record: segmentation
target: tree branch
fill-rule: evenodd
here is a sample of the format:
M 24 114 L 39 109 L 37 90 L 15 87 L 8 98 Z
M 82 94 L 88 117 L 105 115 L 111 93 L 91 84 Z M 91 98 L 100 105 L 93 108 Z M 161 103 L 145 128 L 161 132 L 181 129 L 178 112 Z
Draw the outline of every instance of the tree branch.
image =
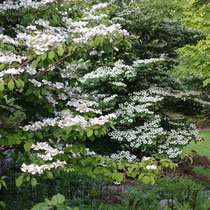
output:
M 37 78 L 38 76 L 44 73 L 50 69 L 52 67 L 56 65 L 62 61 L 66 58 L 72 55 L 74 53 L 69 53 L 63 57 L 62 58 L 58 60 L 54 63 L 48 66 L 44 71 L 37 73 L 38 74 L 34 76 L 33 79 Z

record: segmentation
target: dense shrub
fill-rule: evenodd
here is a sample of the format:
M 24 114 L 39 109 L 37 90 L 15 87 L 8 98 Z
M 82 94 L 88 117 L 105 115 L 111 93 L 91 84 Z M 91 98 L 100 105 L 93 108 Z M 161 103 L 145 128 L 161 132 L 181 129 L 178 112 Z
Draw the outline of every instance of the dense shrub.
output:
M 191 112 L 198 112 L 204 102 L 199 99 L 199 93 L 186 91 L 181 83 L 167 72 L 176 65 L 176 49 L 187 44 L 195 43 L 203 37 L 202 31 L 188 29 L 168 15 L 171 7 L 167 5 L 167 11 L 159 13 L 159 7 L 154 6 L 152 12 L 148 12 L 152 2 L 144 2 L 134 1 L 125 3 L 121 1 L 103 2 L 98 1 L 44 0 L 39 1 L 23 0 L 17 1 L 7 0 L 0 4 L 0 133 L 1 185 L 1 198 L 8 202 L 7 193 L 24 194 L 22 198 L 23 206 L 26 193 L 36 193 L 45 197 L 53 197 L 50 185 L 55 191 L 54 195 L 63 190 L 62 186 L 70 184 L 69 174 L 74 174 L 77 178 L 84 175 L 93 178 L 102 177 L 105 181 L 117 184 L 127 179 L 137 179 L 146 184 L 154 185 L 161 170 L 165 167 L 173 169 L 176 165 L 168 158 L 177 158 L 181 153 L 182 147 L 193 141 L 201 140 L 194 125 L 189 124 L 183 117 Z M 27 199 L 31 201 L 34 197 L 30 195 Z M 5 181 L 9 183 L 7 190 Z M 18 187 L 16 193 L 14 184 Z M 162 13 L 164 18 L 160 19 Z M 187 111 L 183 111 L 187 106 Z

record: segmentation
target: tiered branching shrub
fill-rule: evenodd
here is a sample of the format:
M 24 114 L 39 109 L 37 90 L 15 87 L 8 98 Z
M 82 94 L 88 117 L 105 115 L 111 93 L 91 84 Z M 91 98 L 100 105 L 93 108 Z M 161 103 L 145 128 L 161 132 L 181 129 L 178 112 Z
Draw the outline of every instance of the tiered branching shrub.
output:
M 197 141 L 201 140 L 196 130 L 196 127 L 187 120 L 188 116 L 195 115 L 203 110 L 203 106 L 209 106 L 209 103 L 199 99 L 199 92 L 189 91 L 182 83 L 171 76 L 169 71 L 177 65 L 177 49 L 187 44 L 193 44 L 204 36 L 201 31 L 184 28 L 184 25 L 172 19 L 169 15 L 161 13 L 155 9 L 153 5 L 153 10 L 149 11 L 152 7 L 152 4 L 131 4 L 121 5 L 120 9 L 113 18 L 114 22 L 122 24 L 123 28 L 129 31 L 132 41 L 132 46 L 129 50 L 129 55 L 123 47 L 119 48 L 115 48 L 115 56 L 118 60 L 105 66 L 101 66 L 87 73 L 84 69 L 79 69 L 75 72 L 84 89 L 88 94 L 91 90 L 93 95 L 101 94 L 101 105 L 103 113 L 115 113 L 117 117 L 114 121 L 116 130 L 111 132 L 106 136 L 97 140 L 95 144 L 91 142 L 88 145 L 98 152 L 108 155 L 112 158 L 118 160 L 127 159 L 130 163 L 137 158 L 140 159 L 145 156 L 154 156 L 158 157 L 164 155 L 170 158 L 177 158 L 182 152 L 182 148 L 190 143 L 190 141 Z M 96 54 L 92 55 L 100 58 L 104 55 Z M 98 147 L 100 141 L 102 146 Z

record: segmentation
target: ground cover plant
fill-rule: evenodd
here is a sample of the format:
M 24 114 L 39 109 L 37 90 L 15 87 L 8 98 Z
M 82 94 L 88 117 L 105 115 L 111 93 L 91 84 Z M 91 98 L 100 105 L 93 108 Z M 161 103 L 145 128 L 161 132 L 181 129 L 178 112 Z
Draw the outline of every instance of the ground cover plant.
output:
M 182 149 L 192 141 L 196 142 L 202 140 L 195 126 L 188 121 L 186 117 L 199 114 L 209 106 L 209 102 L 203 101 L 199 92 L 189 91 L 185 85 L 170 75 L 170 70 L 177 65 L 177 49 L 188 44 L 195 44 L 205 37 L 202 31 L 191 29 L 187 29 L 169 13 L 177 6 L 169 3 L 164 9 L 161 1 L 147 1 L 143 2 L 135 1 L 102 1 L 43 0 L 39 1 L 23 0 L 17 1 L 7 0 L 0 3 L 0 126 L 0 206 L 7 209 L 27 209 L 40 202 L 34 208 L 41 208 L 48 209 L 56 207 L 70 209 L 81 205 L 98 208 L 103 197 L 104 186 L 111 184 L 119 184 L 127 180 L 153 185 L 158 182 L 161 172 L 168 168 L 172 170 L 176 168 Z M 194 206 L 195 202 L 186 205 Z M 43 203 L 44 198 L 48 199 Z

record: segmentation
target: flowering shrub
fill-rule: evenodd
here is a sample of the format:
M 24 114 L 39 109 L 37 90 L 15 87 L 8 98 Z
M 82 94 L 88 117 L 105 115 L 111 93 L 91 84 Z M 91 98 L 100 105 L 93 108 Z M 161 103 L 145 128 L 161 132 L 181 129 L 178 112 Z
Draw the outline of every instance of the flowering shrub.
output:
M 91 177 L 95 177 L 99 174 L 103 175 L 105 180 L 111 182 L 115 181 L 119 183 L 127 177 L 137 178 L 147 184 L 154 184 L 158 173 L 162 170 L 163 164 L 156 161 L 154 157 L 144 160 L 134 158 L 127 161 L 128 152 L 121 152 L 120 157 L 101 156 L 85 146 L 85 141 L 93 141 L 104 137 L 113 127 L 110 120 L 120 117 L 120 113 L 104 113 L 101 109 L 101 95 L 83 92 L 82 80 L 78 80 L 78 74 L 91 71 L 115 62 L 123 66 L 119 60 L 118 49 L 130 50 L 132 40 L 128 31 L 111 18 L 117 9 L 114 4 L 93 2 L 94 1 L 48 0 L 37 1 L 25 0 L 15 1 L 7 0 L 0 4 L 0 14 L 3 18 L 0 23 L 0 56 L 0 105 L 1 121 L 0 134 L 1 158 L 11 158 L 14 165 L 19 165 L 22 173 L 16 181 L 16 185 L 20 186 L 23 182 L 30 182 L 32 186 L 36 186 L 38 177 L 42 176 L 51 180 L 55 171 L 75 172 L 79 174 L 86 174 Z M 135 71 L 131 68 L 126 77 L 131 81 L 135 76 Z M 122 89 L 120 82 L 113 80 L 115 89 Z M 121 70 L 112 77 L 122 76 L 125 72 Z M 18 119 L 18 123 L 4 123 L 11 120 Z M 160 101 L 161 97 L 154 97 L 153 101 Z M 144 60 L 143 63 L 151 64 L 150 60 Z M 170 167 L 174 168 L 175 164 L 168 160 L 171 163 Z M 140 60 L 136 65 L 142 65 Z M 144 107 L 145 113 L 149 110 Z M 137 109 L 143 109 L 140 105 Z
M 133 18 L 129 20 L 133 14 L 140 19 L 138 5 L 133 3 L 131 12 L 125 13 L 128 8 L 119 6 L 115 1 L 110 2 L 61 0 L 45 0 L 37 1 L 25 0 L 15 1 L 7 0 L 0 4 L 0 14 L 3 18 L 0 23 L 0 84 L 0 108 L 1 118 L 0 136 L 1 158 L 11 158 L 14 164 L 20 167 L 21 174 L 15 182 L 18 187 L 24 182 L 30 182 L 32 186 L 36 186 L 39 176 L 52 180 L 54 172 L 74 172 L 80 175 L 84 174 L 93 178 L 101 174 L 107 182 L 119 183 L 128 177 L 139 180 L 146 184 L 154 185 L 158 175 L 164 166 L 174 169 L 176 165 L 168 158 L 174 158 L 181 154 L 181 148 L 192 140 L 201 140 L 193 125 L 187 124 L 180 113 L 181 105 L 190 102 L 197 104 L 204 103 L 196 99 L 198 94 L 185 91 L 179 82 L 170 77 L 167 71 L 175 65 L 174 57 L 176 46 L 170 44 L 170 49 L 173 55 L 162 55 L 164 50 L 156 52 L 155 39 L 145 41 L 146 37 L 142 31 L 132 27 Z M 171 43 L 181 34 L 182 45 L 197 41 L 201 35 L 198 31 L 184 30 L 182 26 L 175 26 L 172 31 L 181 31 L 172 39 Z M 112 141 L 118 145 L 119 151 L 114 146 L 114 153 L 102 154 L 100 143 L 105 140 L 113 148 Z M 143 45 L 139 46 L 143 40 L 149 50 L 152 41 L 153 45 L 151 52 L 141 53 Z M 163 21 L 161 27 L 169 30 L 174 22 Z M 155 160 L 158 153 L 167 157 L 159 161 Z M 150 29 L 154 29 L 155 21 L 151 24 L 144 19 Z M 6 123 L 5 119 L 12 120 L 19 119 L 17 123 Z M 99 147 L 98 151 L 91 148 L 94 146 Z
M 176 48 L 190 43 L 194 43 L 203 37 L 202 33 L 197 30 L 185 29 L 183 25 L 169 19 L 166 14 L 166 19 L 158 19 L 160 14 L 155 10 L 147 14 L 150 4 L 129 3 L 121 6 L 113 20 L 120 23 L 129 33 L 132 40 L 132 47 L 128 52 L 121 47 L 116 49 L 119 60 L 106 66 L 101 66 L 89 72 L 86 72 L 79 69 L 77 73 L 79 81 L 83 87 L 83 90 L 94 95 L 100 95 L 101 99 L 100 106 L 104 114 L 115 113 L 116 118 L 112 120 L 115 127 L 114 131 L 109 132 L 104 138 L 105 143 L 118 150 L 110 149 L 107 153 L 111 158 L 118 160 L 122 160 L 126 158 L 129 162 L 136 158 L 140 159 L 144 156 L 150 156 L 154 155 L 158 157 L 164 155 L 170 158 L 177 158 L 182 152 L 182 148 L 192 141 L 199 141 L 203 139 L 199 136 L 195 126 L 186 120 L 186 116 L 191 114 L 194 115 L 205 106 L 209 107 L 210 103 L 200 99 L 200 92 L 188 91 L 181 82 L 170 76 L 169 72 L 176 64 Z M 104 147 L 99 148 L 95 148 L 93 144 L 88 144 L 89 147 L 100 153 L 104 154 Z

